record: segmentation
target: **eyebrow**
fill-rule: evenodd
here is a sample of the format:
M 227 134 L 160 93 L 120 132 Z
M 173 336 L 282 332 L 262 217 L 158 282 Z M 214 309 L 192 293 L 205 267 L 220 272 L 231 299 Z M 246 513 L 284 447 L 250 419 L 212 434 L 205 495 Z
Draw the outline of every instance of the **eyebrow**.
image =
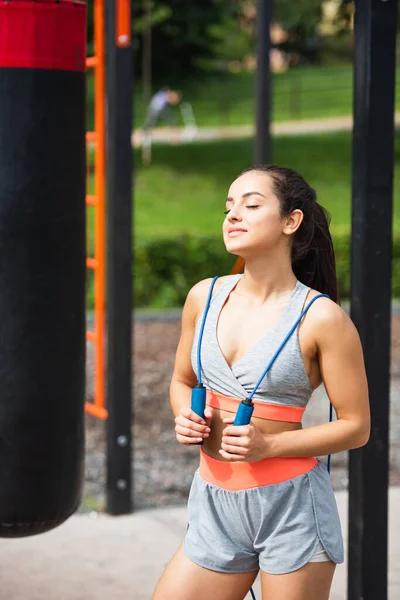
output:
M 266 198 L 262 193 L 255 191 L 251 191 L 253 192 L 248 192 L 242 195 L 242 197 L 243 199 L 253 195 L 258 195 L 264 198 Z M 229 197 L 227 197 L 226 201 L 233 201 L 233 198 Z

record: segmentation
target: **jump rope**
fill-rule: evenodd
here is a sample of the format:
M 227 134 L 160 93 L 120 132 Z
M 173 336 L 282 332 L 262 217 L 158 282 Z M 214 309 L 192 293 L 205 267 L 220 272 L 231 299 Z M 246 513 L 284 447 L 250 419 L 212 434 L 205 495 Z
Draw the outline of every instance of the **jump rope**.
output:
M 249 424 L 254 410 L 254 404 L 252 400 L 259 386 L 271 368 L 273 364 L 288 341 L 311 306 L 319 297 L 330 297 L 326 294 L 317 294 L 307 305 L 292 327 L 271 359 L 253 390 L 248 397 L 242 400 L 238 407 L 233 425 L 240 426 Z M 204 412 L 206 407 L 206 389 L 202 382 L 201 359 L 201 347 L 207 315 L 210 307 L 213 289 L 218 276 L 215 276 L 212 281 L 208 295 L 199 334 L 197 353 L 197 363 L 198 381 L 196 387 L 192 388 L 191 403 L 191 409 L 199 416 L 205 420 Z M 330 402 L 329 421 L 331 423 L 333 416 L 333 408 Z M 330 475 L 331 457 L 329 454 L 327 462 L 327 470 Z M 251 587 L 250 591 L 253 600 L 257 600 Z M 202 446 L 203 441 L 197 443 Z

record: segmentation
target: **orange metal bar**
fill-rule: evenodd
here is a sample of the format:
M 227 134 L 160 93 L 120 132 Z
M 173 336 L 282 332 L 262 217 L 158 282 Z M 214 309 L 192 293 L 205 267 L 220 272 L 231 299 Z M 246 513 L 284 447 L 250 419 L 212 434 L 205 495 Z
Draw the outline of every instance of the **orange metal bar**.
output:
M 92 68 L 96 67 L 98 63 L 97 58 L 97 56 L 92 56 L 94 57 L 87 57 L 86 60 L 86 67 L 88 68 Z
M 87 195 L 86 198 L 86 203 L 87 205 L 96 206 L 97 204 L 97 197 L 93 195 Z
M 95 256 L 98 266 L 95 273 L 95 329 L 97 339 L 95 365 L 94 403 L 97 408 L 104 410 L 105 402 L 105 349 L 104 345 L 105 331 L 105 183 L 105 55 L 105 33 L 104 0 L 94 0 L 94 20 L 95 54 L 97 61 L 95 68 L 95 126 L 96 136 L 95 159 L 95 194 L 97 198 L 97 205 L 95 213 Z
M 90 414 L 102 420 L 106 420 L 108 416 L 108 413 L 106 409 L 99 407 L 92 403 L 86 401 L 85 406 L 85 411 Z
M 87 268 L 96 269 L 98 268 L 98 261 L 94 258 L 88 257 L 86 260 L 86 264 Z
M 86 132 L 86 142 L 92 143 L 96 143 L 97 141 L 97 132 L 95 131 L 93 132 Z
M 237 258 L 233 267 L 231 271 L 231 274 L 238 274 L 243 272 L 245 262 L 244 261 L 240 256 L 239 258 Z
M 116 43 L 117 47 L 129 47 L 131 44 L 131 0 L 116 0 Z

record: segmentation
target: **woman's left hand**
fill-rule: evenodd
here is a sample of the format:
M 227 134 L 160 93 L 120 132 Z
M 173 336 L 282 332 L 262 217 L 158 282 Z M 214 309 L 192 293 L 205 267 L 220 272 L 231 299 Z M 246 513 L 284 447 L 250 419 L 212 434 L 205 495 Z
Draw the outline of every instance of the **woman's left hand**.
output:
M 233 424 L 235 418 L 226 418 L 222 421 L 228 425 L 224 430 L 222 440 L 220 453 L 223 458 L 230 461 L 255 462 L 272 456 L 272 444 L 274 436 L 264 434 L 255 426 L 251 424 L 243 426 L 233 426 L 228 424 Z

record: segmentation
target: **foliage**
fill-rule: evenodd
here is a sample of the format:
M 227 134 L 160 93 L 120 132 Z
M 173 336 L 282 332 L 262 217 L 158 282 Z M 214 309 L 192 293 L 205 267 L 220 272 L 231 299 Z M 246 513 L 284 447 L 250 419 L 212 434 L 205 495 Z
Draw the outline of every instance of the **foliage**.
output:
M 140 246 L 136 251 L 135 270 L 135 298 L 134 303 L 135 307 L 160 308 L 164 309 L 183 305 L 189 289 L 199 280 L 217 275 L 224 275 L 230 273 L 235 261 L 235 257 L 227 253 L 219 237 L 205 237 L 183 236 L 178 239 L 154 240 Z M 350 292 L 350 232 L 342 232 L 334 235 L 334 241 L 337 271 L 341 300 L 349 298 Z M 394 239 L 393 252 L 393 275 L 392 290 L 395 297 L 400 297 L 400 236 L 397 232 Z
M 219 26 L 236 15 L 240 4 L 237 0 L 190 0 L 170 0 L 166 3 L 159 0 L 148 0 L 151 5 L 152 73 L 154 80 L 161 84 L 178 84 L 182 78 L 192 73 L 198 68 L 201 61 L 214 56 L 214 38 L 210 28 Z M 140 76 L 142 68 L 142 54 L 143 36 L 145 32 L 144 22 L 145 0 L 134 4 L 133 18 L 138 35 L 136 39 L 136 58 L 135 65 L 136 71 Z
M 321 0 L 296 0 L 296 3 L 291 0 L 275 0 L 273 18 L 284 26 L 288 31 L 293 32 L 300 36 L 304 37 L 313 36 L 316 28 L 321 19 Z
M 155 85 L 166 84 L 179 85 L 182 79 L 202 70 L 217 67 L 221 72 L 225 72 L 229 61 L 241 61 L 253 53 L 254 45 L 254 30 L 256 15 L 255 0 L 171 0 L 142 0 L 133 3 L 132 22 L 134 41 L 135 73 L 141 79 L 143 64 L 143 41 L 149 26 L 151 31 L 151 52 L 152 76 Z M 315 52 L 315 32 L 321 17 L 321 8 L 322 0 L 274 0 L 274 20 L 279 22 L 289 33 L 288 40 L 281 44 L 282 49 L 291 52 L 297 52 L 311 59 Z M 88 55 L 93 52 L 93 0 L 88 0 Z

